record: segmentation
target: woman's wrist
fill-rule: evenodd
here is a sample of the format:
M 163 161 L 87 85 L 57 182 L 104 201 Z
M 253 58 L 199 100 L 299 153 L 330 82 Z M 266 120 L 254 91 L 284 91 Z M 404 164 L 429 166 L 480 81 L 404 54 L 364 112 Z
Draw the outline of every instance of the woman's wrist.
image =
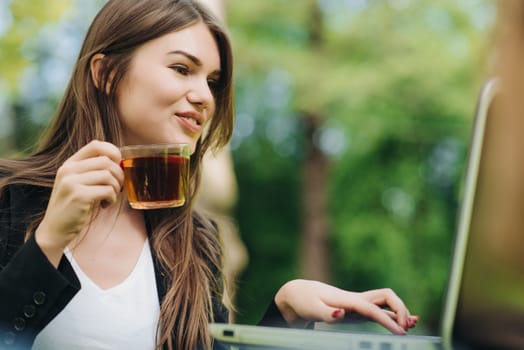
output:
M 302 319 L 294 310 L 290 303 L 290 295 L 289 290 L 292 289 L 295 282 L 294 280 L 286 283 L 279 289 L 275 296 L 274 301 L 282 316 L 291 327 L 297 327 L 302 328 L 307 324 L 307 320 Z
M 58 267 L 58 266 L 63 254 L 63 250 L 64 250 L 68 243 L 68 242 L 56 238 L 51 236 L 45 229 L 41 224 L 36 230 L 34 234 L 35 236 L 35 240 L 38 245 L 53 266 Z

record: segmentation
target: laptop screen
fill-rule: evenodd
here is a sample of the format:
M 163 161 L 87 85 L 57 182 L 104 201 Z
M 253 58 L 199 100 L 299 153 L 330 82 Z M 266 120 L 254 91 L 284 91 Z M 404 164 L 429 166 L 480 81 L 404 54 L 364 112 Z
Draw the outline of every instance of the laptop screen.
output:
M 453 331 L 453 341 L 473 349 L 490 348 L 500 349 L 505 348 L 524 349 L 524 116 L 504 111 L 504 96 L 498 92 L 489 105 L 480 156 L 479 166 L 462 274 L 462 281 L 459 294 Z

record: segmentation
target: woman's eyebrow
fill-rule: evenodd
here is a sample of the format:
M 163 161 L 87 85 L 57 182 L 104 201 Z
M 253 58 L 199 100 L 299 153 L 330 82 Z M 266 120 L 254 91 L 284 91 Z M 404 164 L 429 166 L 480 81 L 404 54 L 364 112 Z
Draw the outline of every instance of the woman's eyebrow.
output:
M 180 55 L 184 56 L 194 63 L 196 66 L 201 67 L 203 66 L 203 64 L 201 60 L 197 57 L 185 51 L 181 50 L 176 50 L 168 52 L 168 54 Z M 220 76 L 221 73 L 220 70 L 216 70 L 211 73 L 214 75 Z
M 182 55 L 189 59 L 190 60 L 196 65 L 200 67 L 202 64 L 201 60 L 195 56 L 185 51 L 181 50 L 176 50 L 168 52 L 168 54 L 175 54 Z

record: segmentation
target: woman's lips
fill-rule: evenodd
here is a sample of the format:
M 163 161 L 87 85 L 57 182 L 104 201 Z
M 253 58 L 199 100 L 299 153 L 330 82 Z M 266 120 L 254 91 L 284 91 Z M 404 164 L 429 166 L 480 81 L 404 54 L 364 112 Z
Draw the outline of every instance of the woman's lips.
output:
M 184 127 L 194 133 L 199 132 L 201 129 L 201 123 L 198 119 L 191 115 L 185 114 L 176 114 L 176 116 L 182 125 Z

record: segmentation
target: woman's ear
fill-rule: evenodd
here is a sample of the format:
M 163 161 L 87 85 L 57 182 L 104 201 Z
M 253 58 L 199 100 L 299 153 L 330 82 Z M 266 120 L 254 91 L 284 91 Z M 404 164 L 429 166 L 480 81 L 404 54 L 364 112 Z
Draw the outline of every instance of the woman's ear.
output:
M 91 58 L 90 63 L 90 70 L 91 78 L 96 88 L 100 88 L 99 83 L 100 85 L 100 71 L 102 67 L 103 63 L 104 62 L 102 62 L 105 57 L 105 55 L 101 53 L 97 53 Z M 108 90 L 109 86 L 105 89 Z

